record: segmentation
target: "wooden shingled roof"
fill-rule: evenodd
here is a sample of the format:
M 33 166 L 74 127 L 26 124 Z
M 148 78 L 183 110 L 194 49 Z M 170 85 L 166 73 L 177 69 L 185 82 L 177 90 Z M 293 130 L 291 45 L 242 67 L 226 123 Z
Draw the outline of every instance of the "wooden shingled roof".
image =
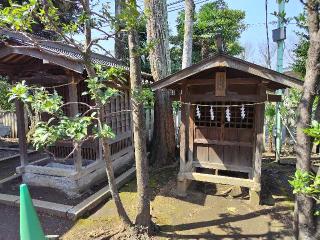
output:
M 155 82 L 151 86 L 152 90 L 157 90 L 162 88 L 166 88 L 175 87 L 182 83 L 180 82 L 185 79 L 188 81 L 196 81 L 199 74 L 210 71 L 213 69 L 226 69 L 228 75 L 228 71 L 238 72 L 236 74 L 249 76 L 255 78 L 261 79 L 268 82 L 267 87 L 272 90 L 281 89 L 285 88 L 290 87 L 301 89 L 303 85 L 303 81 L 291 76 L 286 75 L 253 63 L 222 53 L 218 53 L 212 57 L 201 61 L 189 67 L 179 71 L 165 78 Z
M 10 54 L 18 54 L 45 60 L 55 64 L 79 73 L 83 73 L 84 69 L 82 62 L 82 56 L 79 50 L 72 46 L 62 42 L 49 40 L 38 36 L 22 32 L 14 31 L 6 29 L 0 28 L 0 37 L 3 37 L 0 40 L 0 59 L 2 59 Z M 121 62 L 111 57 L 109 57 L 101 54 L 93 53 L 92 58 L 93 63 L 102 65 L 110 67 L 121 67 L 126 70 L 130 69 Z M 143 77 L 148 79 L 152 79 L 151 75 L 147 73 L 142 73 Z

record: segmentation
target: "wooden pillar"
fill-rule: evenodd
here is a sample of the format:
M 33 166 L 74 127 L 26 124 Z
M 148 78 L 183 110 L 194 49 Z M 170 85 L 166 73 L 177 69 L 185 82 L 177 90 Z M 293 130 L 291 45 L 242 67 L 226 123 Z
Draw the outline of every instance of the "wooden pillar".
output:
M 186 165 L 187 161 L 187 150 L 189 145 L 188 140 L 189 136 L 188 135 L 188 130 L 189 126 L 188 121 L 188 117 L 190 109 L 190 105 L 181 104 L 181 116 L 180 135 L 180 172 L 185 172 Z M 186 96 L 187 88 L 185 83 L 182 88 L 182 92 L 181 99 L 180 97 L 181 102 L 186 102 Z
M 71 77 L 71 81 L 69 85 L 68 86 L 69 94 L 68 99 L 69 97 L 69 102 L 73 102 L 69 107 L 69 115 L 70 117 L 74 117 L 79 113 L 78 104 L 78 92 L 77 87 L 78 87 L 76 79 L 74 73 L 72 73 L 70 75 Z M 81 147 L 82 146 L 77 143 L 74 144 L 75 150 L 73 155 L 75 170 L 77 173 L 81 172 L 82 168 L 82 162 Z
M 188 171 L 187 161 L 188 161 L 190 145 L 189 147 L 189 123 L 190 109 L 190 105 L 182 104 L 181 107 L 181 115 L 180 136 L 180 168 L 177 185 L 177 195 L 182 196 L 186 196 L 186 191 L 188 186 L 190 182 L 191 181 L 183 177 L 180 176 L 187 171 Z M 187 102 L 187 87 L 185 83 L 184 83 L 182 87 L 182 92 L 181 99 L 180 97 L 181 102 Z
M 195 107 L 189 105 L 187 120 L 188 118 L 188 155 L 186 167 L 186 171 L 190 172 L 192 169 L 192 164 L 194 157 L 194 115 Z
M 69 95 L 69 101 L 71 102 L 78 102 L 78 97 L 77 84 L 75 80 L 73 73 L 71 76 L 72 78 L 72 82 L 68 85 Z M 72 117 L 76 116 L 79 112 L 78 108 L 78 104 L 76 103 L 75 104 L 71 104 L 70 107 L 69 113 L 71 117 Z
M 261 180 L 261 164 L 262 160 L 263 142 L 263 136 L 264 120 L 265 104 L 263 103 L 264 104 L 259 104 L 255 106 L 255 138 L 253 150 L 253 172 L 252 176 L 255 183 L 255 187 L 251 189 L 250 190 L 250 199 L 251 203 L 255 205 L 259 205 L 260 203 Z M 262 102 L 266 100 L 266 89 L 264 85 L 260 84 L 258 88 L 258 93 L 260 101 Z
M 27 148 L 26 129 L 25 121 L 24 106 L 23 102 L 19 101 L 21 100 L 16 100 L 15 102 L 17 121 L 17 128 L 18 132 L 19 144 L 20 158 L 21 166 L 26 166 L 28 163 Z

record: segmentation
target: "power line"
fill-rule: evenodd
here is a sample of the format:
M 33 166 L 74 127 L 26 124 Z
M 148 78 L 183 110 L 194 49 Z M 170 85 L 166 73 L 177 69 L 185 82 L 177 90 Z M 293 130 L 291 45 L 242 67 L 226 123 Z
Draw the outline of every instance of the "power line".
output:
M 167 4 L 167 7 L 178 4 L 184 2 L 184 0 L 177 0 L 177 1 L 170 3 Z
M 171 12 L 184 9 L 184 6 L 180 6 L 174 9 L 170 9 L 169 8 L 168 13 Z M 195 5 L 203 3 L 208 1 L 210 0 L 203 0 L 201 1 L 202 0 L 199 1 L 194 3 Z
M 266 30 L 267 46 L 267 56 L 268 66 L 271 70 L 271 61 L 270 52 L 269 35 L 268 18 L 268 0 L 265 0 L 265 26 Z

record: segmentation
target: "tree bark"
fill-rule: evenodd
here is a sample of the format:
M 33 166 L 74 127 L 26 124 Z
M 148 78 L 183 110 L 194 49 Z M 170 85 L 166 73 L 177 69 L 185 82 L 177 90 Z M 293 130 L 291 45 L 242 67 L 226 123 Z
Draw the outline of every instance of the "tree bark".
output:
M 133 93 L 132 104 L 133 126 L 134 143 L 135 153 L 136 171 L 137 183 L 138 203 L 137 210 L 136 225 L 143 228 L 143 230 L 149 232 L 151 220 L 150 215 L 150 203 L 148 183 L 149 181 L 148 163 L 146 145 L 146 137 L 144 108 L 143 103 L 133 96 L 136 94 L 140 94 L 142 90 L 141 67 L 141 62 L 140 57 L 138 54 L 138 50 L 139 46 L 138 41 L 138 35 L 136 29 L 131 29 L 128 33 L 129 56 L 130 62 L 130 74 L 131 92 Z M 127 0 L 130 1 L 136 1 L 134 0 Z
M 308 57 L 306 63 L 306 73 L 302 96 L 298 109 L 299 115 L 297 125 L 297 146 L 296 150 L 297 156 L 297 168 L 305 172 L 310 171 L 311 163 L 310 154 L 311 156 L 311 139 L 302 131 L 310 125 L 312 114 L 312 106 L 315 96 L 316 86 L 319 76 L 319 70 L 317 66 L 320 55 L 320 45 L 319 38 L 320 40 L 319 21 L 319 2 L 312 0 L 308 0 L 307 4 L 308 20 L 308 25 L 310 40 L 310 46 L 308 52 Z M 298 234 L 297 232 L 298 239 L 302 239 L 306 240 L 311 239 L 316 239 L 315 233 L 316 227 L 314 213 L 315 203 L 313 199 L 299 193 L 296 197 L 296 211 L 299 216 L 294 218 L 299 222 L 294 224 L 297 226 Z
M 182 69 L 183 69 L 192 65 L 192 46 L 193 40 L 192 42 L 193 33 L 194 15 L 194 11 L 195 5 L 193 0 L 185 0 L 185 11 L 184 30 L 184 39 L 183 48 L 182 65 Z
M 116 31 L 114 42 L 115 40 L 114 50 L 114 54 L 115 58 L 119 60 L 123 60 L 126 58 L 125 43 L 125 36 L 123 30 L 122 32 L 122 28 L 124 27 L 120 26 L 120 29 L 117 33 Z M 125 5 L 125 0 L 115 0 L 115 17 L 119 16 L 121 13 Z
M 108 180 L 108 184 L 110 189 L 111 195 L 115 203 L 118 215 L 124 227 L 128 227 L 132 225 L 132 224 L 124 208 L 116 185 L 113 167 L 110 155 L 110 147 L 108 143 L 106 138 L 103 138 L 102 141 L 103 155 L 105 159 L 106 165 L 106 172 Z M 92 66 L 91 55 L 91 51 L 90 46 L 92 34 L 91 31 L 90 18 L 91 20 L 90 11 L 91 13 L 90 6 L 90 0 L 84 0 L 83 8 L 87 15 L 88 19 L 85 23 L 84 30 L 85 28 L 85 47 L 86 51 L 83 53 L 84 63 L 85 68 L 87 72 L 88 78 L 92 78 L 96 76 L 96 72 Z M 102 103 L 98 102 L 99 109 L 98 110 L 99 119 L 101 124 L 105 123 L 106 118 L 104 110 L 104 107 Z
M 146 11 L 148 15 L 147 26 L 147 41 L 150 43 L 155 43 L 155 47 L 150 50 L 150 56 L 149 54 L 152 75 L 155 81 L 157 81 L 169 75 L 171 71 L 169 45 L 169 38 L 167 16 L 167 6 L 165 0 L 145 0 L 144 2 Z M 155 94 L 154 119 L 154 128 L 151 157 L 154 163 L 159 166 L 167 165 L 173 163 L 175 158 L 175 141 L 172 105 L 169 96 L 169 92 L 166 90 L 157 90 Z

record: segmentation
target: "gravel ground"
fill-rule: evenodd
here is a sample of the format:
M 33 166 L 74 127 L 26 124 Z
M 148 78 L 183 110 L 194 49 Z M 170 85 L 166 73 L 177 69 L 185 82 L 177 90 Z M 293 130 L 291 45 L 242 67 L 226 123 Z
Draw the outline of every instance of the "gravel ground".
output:
M 0 204 L 1 221 L 0 222 L 0 240 L 19 240 L 19 209 L 15 207 L 11 207 Z M 44 230 L 47 235 L 61 235 L 67 231 L 71 228 L 73 224 L 71 221 L 64 219 L 44 214 L 39 214 L 41 223 L 44 229 Z
M 3 158 L 9 157 L 15 155 L 19 153 L 19 151 L 17 150 L 1 150 L 0 148 L 0 160 Z
M 19 157 L 4 161 L 0 161 L 0 180 L 15 174 L 16 172 L 16 167 L 20 166 L 20 161 Z M 27 156 L 29 156 L 29 161 L 32 162 L 44 157 L 46 155 L 42 153 L 31 153 Z

